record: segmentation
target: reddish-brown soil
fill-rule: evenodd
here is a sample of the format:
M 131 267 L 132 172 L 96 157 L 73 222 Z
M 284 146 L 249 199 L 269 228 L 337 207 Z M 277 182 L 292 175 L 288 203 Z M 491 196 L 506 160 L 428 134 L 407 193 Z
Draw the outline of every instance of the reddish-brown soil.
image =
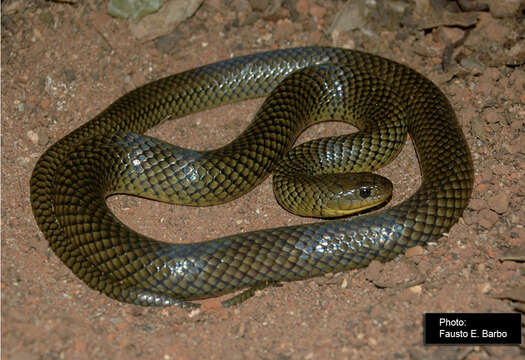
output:
M 498 312 L 523 311 L 524 266 L 525 213 L 523 179 L 525 168 L 525 75 L 522 54 L 506 54 L 525 38 L 523 18 L 495 19 L 490 12 L 476 13 L 479 17 L 467 40 L 453 51 L 453 62 L 472 59 L 443 72 L 441 64 L 448 36 L 457 40 L 465 31 L 456 27 L 431 27 L 425 30 L 417 26 L 390 24 L 385 14 L 370 25 L 368 33 L 357 31 L 326 32 L 344 4 L 339 1 L 283 1 L 283 8 L 268 14 L 243 10 L 240 1 L 206 0 L 194 16 L 182 23 L 169 35 L 153 41 L 138 41 L 130 34 L 127 21 L 108 17 L 103 0 L 76 1 L 76 5 L 34 0 L 2 2 L 2 298 L 2 359 L 345 359 L 379 358 L 394 359 L 515 359 L 525 354 L 519 346 L 424 346 L 422 321 L 424 312 Z M 387 264 L 374 263 L 369 268 L 268 288 L 237 307 L 222 309 L 219 299 L 204 300 L 200 310 L 188 311 L 177 308 L 146 308 L 118 303 L 88 288 L 53 254 L 33 218 L 29 198 L 29 180 L 36 161 L 47 147 L 97 114 L 114 100 L 137 86 L 160 77 L 231 56 L 284 47 L 319 44 L 363 49 L 405 63 L 431 78 L 447 94 L 457 113 L 473 155 L 475 167 L 475 187 L 472 200 L 462 219 L 439 242 L 415 249 Z M 111 208 L 130 227 L 157 239 L 174 242 L 203 240 L 234 233 L 310 221 L 288 214 L 274 202 L 270 179 L 243 198 L 221 206 L 199 209 L 174 206 L 120 195 L 109 200 Z M 148 134 L 188 148 L 205 149 L 221 146 L 236 136 L 248 123 L 261 100 L 256 100 L 204 112 L 163 124 Z M 395 184 L 394 204 L 413 193 L 421 180 L 414 151 L 409 141 L 400 157 L 380 173 L 388 176 Z M 300 140 L 348 131 L 348 125 L 326 123 L 307 130 Z M 505 44 L 500 50 L 483 52 L 469 42 Z M 490 56 L 501 50 L 503 56 Z

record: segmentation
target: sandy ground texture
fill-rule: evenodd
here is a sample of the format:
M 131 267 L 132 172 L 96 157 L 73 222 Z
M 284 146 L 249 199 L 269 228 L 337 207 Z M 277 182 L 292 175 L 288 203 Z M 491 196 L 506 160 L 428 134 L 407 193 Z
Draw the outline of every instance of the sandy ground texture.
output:
M 347 359 L 510 359 L 525 358 L 523 346 L 424 346 L 422 321 L 424 312 L 523 312 L 525 307 L 524 212 L 525 27 L 524 9 L 509 1 L 438 1 L 394 1 L 390 2 L 318 0 L 249 1 L 245 0 L 205 0 L 193 15 L 159 38 L 136 40 L 127 21 L 107 16 L 105 0 L 52 2 L 40 0 L 2 0 L 2 285 L 2 359 Z M 47 147 L 100 112 L 119 96 L 148 81 L 210 62 L 252 52 L 294 46 L 319 44 L 359 49 L 379 54 L 413 67 L 433 80 L 447 95 L 456 111 L 474 157 L 475 185 L 472 199 L 462 218 L 441 241 L 417 248 L 387 264 L 373 262 L 370 267 L 266 289 L 239 306 L 223 310 L 218 299 L 203 300 L 201 310 L 188 311 L 177 308 L 146 308 L 118 303 L 88 288 L 54 255 L 33 219 L 29 198 L 29 178 L 37 160 Z M 108 200 L 112 209 L 129 226 L 156 239 L 175 242 L 205 240 L 228 234 L 311 221 L 288 214 L 274 202 L 270 179 L 243 198 L 221 206 L 199 209 L 173 206 L 121 195 Z M 209 150 L 234 138 L 248 123 L 261 100 L 256 100 L 204 112 L 164 124 L 148 133 L 184 147 Z M 420 183 L 418 163 L 409 140 L 400 157 L 380 173 L 389 176 L 396 186 L 392 205 L 412 194 Z M 300 140 L 349 131 L 349 126 L 327 123 L 309 129 Z

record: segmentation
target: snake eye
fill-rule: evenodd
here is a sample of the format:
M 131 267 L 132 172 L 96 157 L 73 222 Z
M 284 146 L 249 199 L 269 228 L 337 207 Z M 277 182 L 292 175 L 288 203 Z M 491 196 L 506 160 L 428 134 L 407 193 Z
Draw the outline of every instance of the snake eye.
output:
M 361 197 L 362 198 L 368 198 L 371 194 L 371 189 L 368 187 L 362 187 L 359 189 L 359 193 Z

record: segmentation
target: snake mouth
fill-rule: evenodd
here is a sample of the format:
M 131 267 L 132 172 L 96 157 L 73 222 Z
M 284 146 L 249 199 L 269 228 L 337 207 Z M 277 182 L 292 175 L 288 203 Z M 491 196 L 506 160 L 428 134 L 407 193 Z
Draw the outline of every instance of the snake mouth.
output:
M 391 193 L 390 195 L 381 198 L 376 201 L 367 203 L 366 205 L 363 205 L 358 208 L 350 209 L 324 209 L 321 217 L 319 218 L 330 218 L 334 219 L 347 217 L 349 216 L 360 215 L 372 212 L 382 208 L 392 199 Z

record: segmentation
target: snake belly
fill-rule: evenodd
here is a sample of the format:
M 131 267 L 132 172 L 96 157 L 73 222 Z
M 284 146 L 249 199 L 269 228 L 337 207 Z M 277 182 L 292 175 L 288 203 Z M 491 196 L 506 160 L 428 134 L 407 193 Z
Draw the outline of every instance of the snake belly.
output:
M 239 57 L 196 68 L 149 83 L 124 95 L 93 119 L 52 145 L 37 162 L 31 178 L 31 201 L 35 219 L 56 255 L 87 285 L 118 301 L 142 305 L 190 305 L 189 300 L 215 296 L 245 288 L 257 288 L 269 283 L 302 279 L 364 266 L 374 259 L 385 261 L 393 258 L 408 248 L 438 239 L 456 223 L 468 203 L 473 188 L 473 167 L 469 149 L 451 106 L 442 92 L 430 81 L 410 68 L 372 54 L 338 48 L 306 47 L 280 50 Z M 405 141 L 400 129 L 405 128 L 413 141 L 420 164 L 422 184 L 414 195 L 394 207 L 359 217 L 243 233 L 191 244 L 174 244 L 157 241 L 137 233 L 123 225 L 108 209 L 104 198 L 113 193 L 132 194 L 179 204 L 210 205 L 226 202 L 249 191 L 277 168 L 279 159 L 288 153 L 299 133 L 312 123 L 332 118 L 348 118 L 368 136 L 327 139 L 301 145 L 304 166 L 324 166 L 325 160 L 340 148 L 346 151 L 345 170 L 375 168 L 391 159 L 398 151 L 393 144 Z M 198 152 L 170 145 L 140 134 L 169 117 L 176 118 L 211 107 L 255 97 L 268 96 L 251 125 L 236 139 L 224 147 L 211 151 Z M 332 95 L 343 101 L 343 109 L 331 107 Z M 354 99 L 371 99 L 372 106 L 360 105 L 354 105 Z M 382 122 L 385 109 L 395 113 L 387 124 Z M 317 96 L 317 91 L 324 91 L 330 96 Z M 330 155 L 316 155 L 326 149 Z M 375 118 L 374 109 L 381 109 Z

